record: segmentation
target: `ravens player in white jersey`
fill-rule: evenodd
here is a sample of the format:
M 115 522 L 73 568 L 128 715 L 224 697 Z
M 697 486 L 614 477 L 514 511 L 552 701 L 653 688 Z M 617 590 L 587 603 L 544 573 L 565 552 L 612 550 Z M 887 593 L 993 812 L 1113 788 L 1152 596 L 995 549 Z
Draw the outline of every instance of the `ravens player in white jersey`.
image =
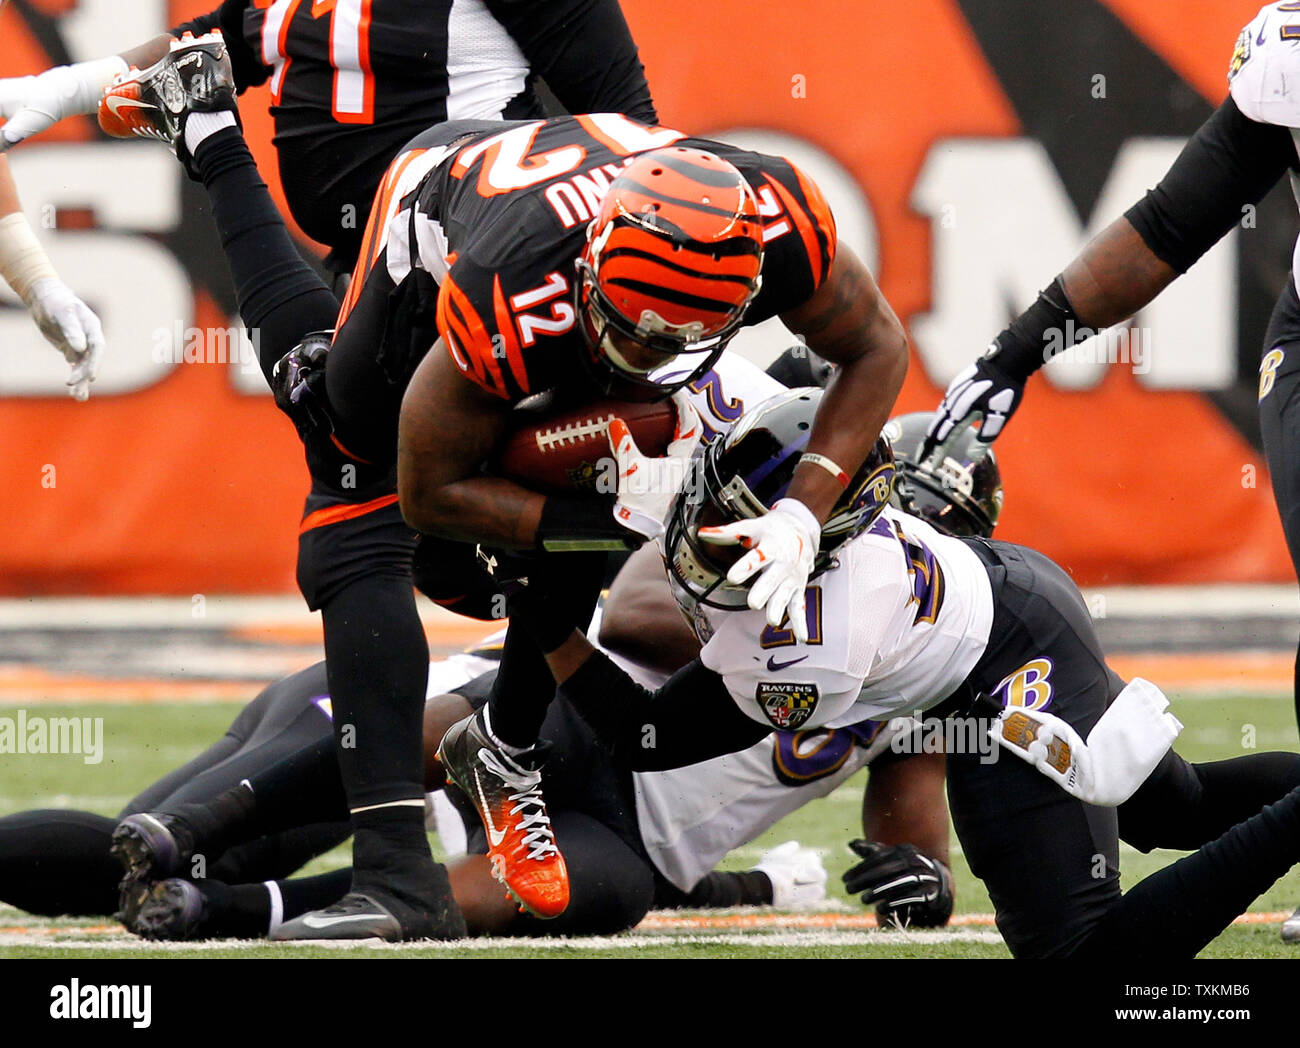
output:
M 753 744 L 773 730 L 807 730 L 911 713 L 956 720 L 946 760 L 953 821 L 971 869 L 988 887 L 1002 935 L 1016 957 L 1192 957 L 1300 858 L 1300 755 L 1260 755 L 1201 765 L 1185 763 L 1170 747 L 1180 728 L 1156 687 L 1140 679 L 1125 685 L 1106 665 L 1082 598 L 1062 569 L 1031 549 L 996 541 L 947 537 L 920 520 L 886 506 L 893 466 L 882 447 L 854 477 L 823 531 L 816 576 L 808 591 L 808 641 L 747 609 L 743 587 L 728 582 L 729 563 L 700 531 L 755 513 L 780 493 L 802 451 L 819 393 L 793 390 L 751 410 L 697 459 L 669 518 L 664 549 L 670 579 L 703 645 L 700 658 L 653 692 L 639 686 L 575 630 L 558 642 L 545 590 L 502 577 L 514 620 L 531 626 L 564 695 L 622 760 L 642 770 L 687 764 Z M 1137 847 L 1200 848 L 1122 895 L 1118 875 L 1119 837 Z M 989 730 L 998 741 L 1000 759 L 989 760 L 980 741 Z M 655 747 L 642 745 L 652 727 Z
M 1193 264 L 1240 221 L 1245 207 L 1256 204 L 1285 175 L 1299 186 L 1300 101 L 1290 86 L 1300 74 L 1300 13 L 1292 3 L 1268 3 L 1240 33 L 1228 69 L 1229 96 L 1193 136 L 1159 184 L 1095 237 L 1023 314 L 994 338 L 984 355 L 958 375 L 948 387 L 926 449 L 947 439 L 962 421 L 981 415 L 980 440 L 995 440 L 1022 400 L 1027 379 L 1065 345 L 1061 332 L 1096 331 L 1127 320 Z M 1274 492 L 1293 563 L 1300 573 L 1300 399 L 1294 395 L 1300 378 L 1300 245 L 1298 241 L 1290 270 L 1268 326 L 1261 362 L 1258 394 L 1262 439 Z M 1285 940 L 1300 941 L 1299 909 L 1282 928 Z M 1296 666 L 1295 710 L 1300 721 L 1300 650 Z

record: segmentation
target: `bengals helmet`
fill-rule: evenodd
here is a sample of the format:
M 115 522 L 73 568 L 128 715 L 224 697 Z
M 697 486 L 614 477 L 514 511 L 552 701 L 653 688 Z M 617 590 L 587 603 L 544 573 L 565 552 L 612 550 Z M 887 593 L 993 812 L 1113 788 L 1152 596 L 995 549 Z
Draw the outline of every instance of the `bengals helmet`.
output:
M 754 192 L 739 171 L 725 160 L 698 148 L 674 146 L 646 152 L 629 164 L 611 184 L 589 229 L 586 247 L 578 260 L 577 307 L 586 349 L 583 359 L 602 392 L 626 399 L 660 399 L 706 372 L 716 361 L 759 289 L 763 255 L 762 225 Z M 686 353 L 685 370 L 675 369 L 672 383 L 656 383 L 650 373 Z M 628 360 L 628 341 L 641 348 L 635 361 Z
M 732 611 L 747 608 L 748 584 L 736 587 L 726 581 L 726 574 L 743 549 L 707 543 L 697 537 L 698 527 L 723 525 L 760 516 L 785 495 L 810 435 L 823 389 L 799 388 L 780 393 L 745 413 L 730 431 L 716 438 L 693 462 L 669 515 L 664 541 L 670 583 L 679 604 L 689 614 L 696 603 Z M 895 468 L 889 443 L 881 438 L 854 475 L 822 527 L 819 549 L 812 575 L 823 573 L 834 563 L 836 551 L 873 524 L 890 500 Z
M 938 456 L 923 463 L 919 458 L 929 427 L 935 416 L 933 412 L 919 412 L 896 417 L 887 423 L 882 434 L 892 443 L 896 467 L 894 504 L 905 512 L 925 520 L 949 535 L 990 537 L 997 523 L 1003 504 L 1002 478 L 991 445 L 979 442 L 976 430 L 966 426 L 948 445 L 940 445 Z

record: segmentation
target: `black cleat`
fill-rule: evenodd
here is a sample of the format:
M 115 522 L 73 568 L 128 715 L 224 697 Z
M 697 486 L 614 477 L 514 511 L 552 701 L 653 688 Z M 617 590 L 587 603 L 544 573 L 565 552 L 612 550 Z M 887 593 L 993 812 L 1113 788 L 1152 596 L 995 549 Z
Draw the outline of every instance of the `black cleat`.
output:
M 164 879 L 183 872 L 193 853 L 194 835 L 186 823 L 177 816 L 161 813 L 139 813 L 124 818 L 113 831 L 110 851 L 122 864 L 124 871 L 122 886 L 124 892 L 130 884 Z
M 198 884 L 178 878 L 170 878 L 150 885 L 136 883 L 123 890 L 123 910 L 117 917 L 129 931 L 146 939 L 164 941 L 182 941 L 206 938 L 203 928 L 209 909 L 206 897 Z
M 171 43 L 169 53 L 146 70 L 133 69 L 116 80 L 105 92 L 99 104 L 98 117 L 101 128 L 112 137 L 129 138 L 134 136 L 158 139 L 169 144 L 192 177 L 198 177 L 184 142 L 184 127 L 191 112 L 230 112 L 238 118 L 234 75 L 224 40 L 219 30 L 196 37 L 189 33 Z

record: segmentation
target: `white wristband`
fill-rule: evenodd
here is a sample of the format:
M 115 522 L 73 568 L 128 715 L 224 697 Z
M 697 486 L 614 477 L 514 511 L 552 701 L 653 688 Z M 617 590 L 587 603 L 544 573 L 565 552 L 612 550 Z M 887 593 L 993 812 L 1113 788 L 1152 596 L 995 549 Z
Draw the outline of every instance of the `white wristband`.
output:
M 25 303 L 32 285 L 42 279 L 58 279 L 57 274 L 24 215 L 20 211 L 0 218 L 0 274 Z

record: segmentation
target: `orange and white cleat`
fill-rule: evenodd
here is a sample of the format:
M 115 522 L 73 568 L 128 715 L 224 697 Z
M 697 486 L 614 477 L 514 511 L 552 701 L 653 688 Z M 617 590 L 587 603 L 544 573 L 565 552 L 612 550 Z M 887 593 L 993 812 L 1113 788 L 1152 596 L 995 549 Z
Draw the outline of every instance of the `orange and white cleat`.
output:
M 470 798 L 482 819 L 489 845 L 488 854 L 495 878 L 503 884 L 522 910 L 544 920 L 562 915 L 569 903 L 569 881 L 565 862 L 558 848 L 542 794 L 540 769 L 549 746 L 542 742 L 516 757 L 505 754 L 491 739 L 483 725 L 481 711 L 453 725 L 446 731 L 437 755 L 449 778 Z
M 147 70 L 131 69 L 117 78 L 104 93 L 98 106 L 98 123 L 105 133 L 117 138 L 148 137 L 169 143 L 182 161 L 188 162 L 183 145 L 184 125 L 190 113 L 237 112 L 234 76 L 224 40 L 219 30 L 196 37 L 189 33 L 171 43 L 169 53 Z

